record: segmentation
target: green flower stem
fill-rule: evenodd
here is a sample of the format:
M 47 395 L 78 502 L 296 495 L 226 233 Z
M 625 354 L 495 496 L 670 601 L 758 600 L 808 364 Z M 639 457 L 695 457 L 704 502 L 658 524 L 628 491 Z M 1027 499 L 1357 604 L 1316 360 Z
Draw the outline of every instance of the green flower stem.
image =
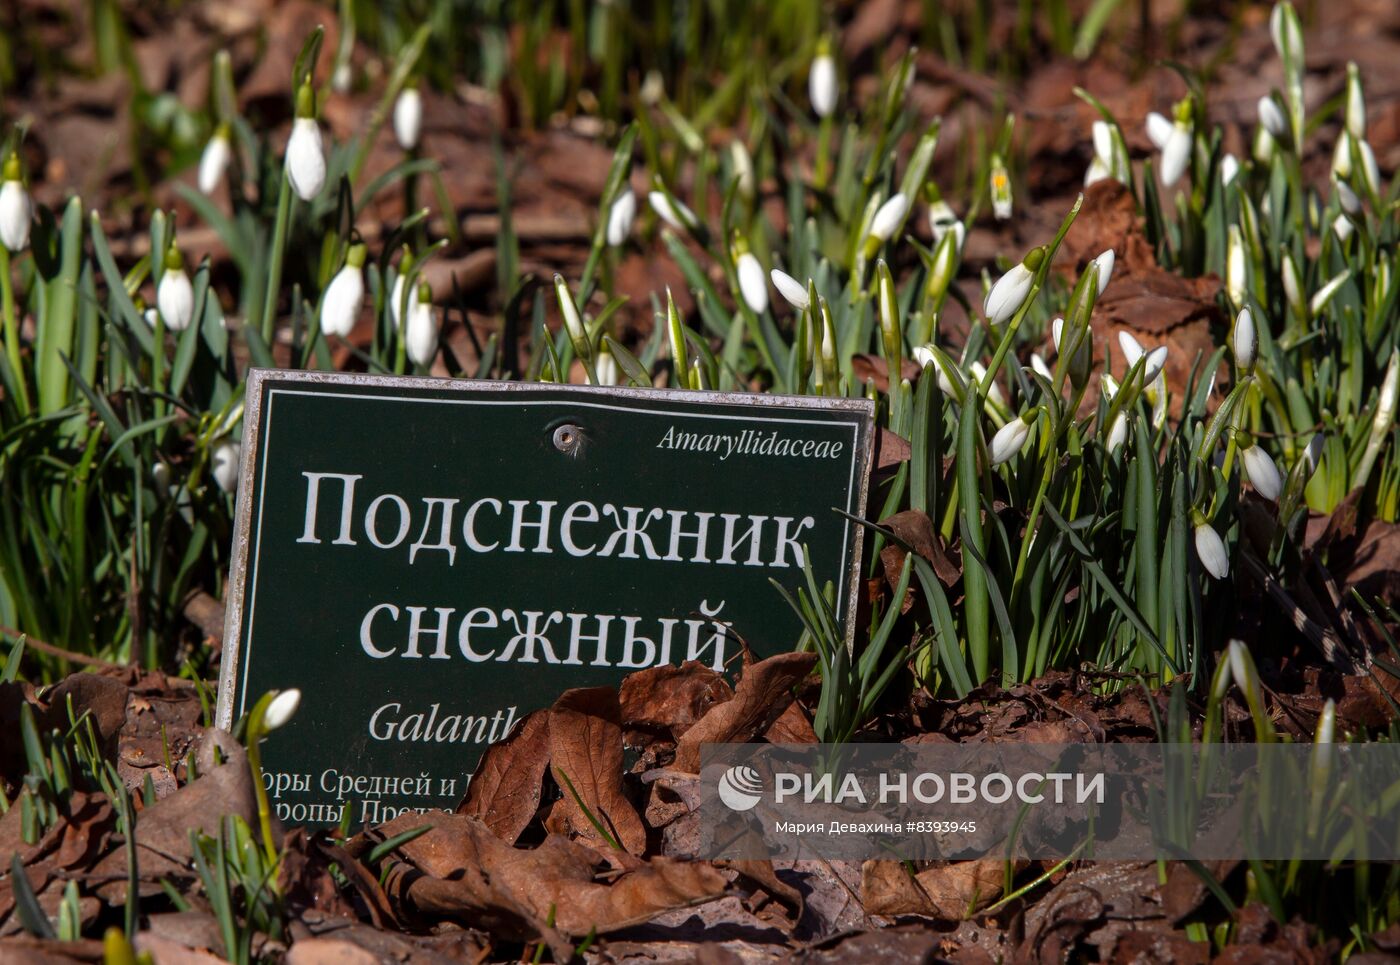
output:
M 3 301 L 4 332 L 6 351 L 18 394 L 16 401 L 22 414 L 27 415 L 32 406 L 22 364 L 19 329 L 11 273 L 11 255 L 8 249 L 0 244 L 0 297 Z
M 260 321 L 262 338 L 270 347 L 273 340 L 284 253 L 289 226 L 292 200 L 292 191 L 290 181 L 284 167 L 281 179 L 270 261 L 266 279 L 263 311 Z
M 833 128 L 832 115 L 821 117 L 817 139 L 817 152 L 813 177 L 813 187 L 819 190 L 824 190 L 829 177 L 830 157 L 830 142 Z

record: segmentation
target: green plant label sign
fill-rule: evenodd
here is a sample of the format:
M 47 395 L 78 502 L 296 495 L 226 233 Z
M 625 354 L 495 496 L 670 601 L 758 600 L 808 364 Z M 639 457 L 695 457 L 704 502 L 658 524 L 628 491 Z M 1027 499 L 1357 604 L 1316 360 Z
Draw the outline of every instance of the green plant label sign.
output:
M 737 663 L 745 646 L 759 657 L 793 648 L 801 624 L 772 583 L 797 587 L 805 552 L 819 581 L 835 585 L 842 620 L 854 605 L 862 528 L 842 514 L 863 515 L 872 444 L 872 405 L 867 401 L 254 370 L 249 377 L 218 722 L 227 727 L 269 689 L 301 688 L 301 709 L 264 747 L 266 777 L 278 816 L 289 823 L 332 824 L 348 801 L 354 821 L 382 822 L 404 809 L 452 808 L 486 747 L 568 688 L 613 684 L 637 669 L 696 659 L 718 670 Z

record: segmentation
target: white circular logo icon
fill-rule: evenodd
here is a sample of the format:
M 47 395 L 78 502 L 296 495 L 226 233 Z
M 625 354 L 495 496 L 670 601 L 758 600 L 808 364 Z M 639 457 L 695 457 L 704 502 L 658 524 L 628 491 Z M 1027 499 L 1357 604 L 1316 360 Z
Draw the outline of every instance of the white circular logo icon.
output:
M 729 768 L 721 777 L 718 783 L 718 795 L 726 806 L 735 811 L 747 811 L 753 808 L 760 802 L 763 789 L 763 785 L 760 775 L 754 768 L 744 765 L 736 765 Z

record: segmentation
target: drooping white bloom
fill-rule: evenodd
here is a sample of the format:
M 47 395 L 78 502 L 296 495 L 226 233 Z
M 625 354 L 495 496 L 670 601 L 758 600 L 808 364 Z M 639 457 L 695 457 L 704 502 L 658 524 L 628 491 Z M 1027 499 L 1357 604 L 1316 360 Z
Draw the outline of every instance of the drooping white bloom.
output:
M 1255 364 L 1257 353 L 1257 336 L 1251 310 L 1246 306 L 1238 312 L 1232 336 L 1232 348 L 1238 369 L 1246 373 L 1252 371 Z
M 1158 151 L 1164 151 L 1173 134 L 1173 122 L 1161 113 L 1150 111 L 1146 117 L 1145 129 L 1148 137 Z
M 929 204 L 927 213 L 928 223 L 935 245 L 941 242 L 943 238 L 958 222 L 955 212 L 949 204 L 940 197 L 935 201 Z
M 1346 242 L 1353 232 L 1354 226 L 1351 220 L 1344 214 L 1338 214 L 1333 221 L 1331 226 L 1334 233 L 1341 242 Z
M 733 173 L 738 185 L 739 192 L 746 198 L 752 199 L 756 191 L 756 179 L 751 154 L 742 140 L 736 138 L 731 142 L 730 149 Z
M 1102 295 L 1112 276 L 1115 264 L 1115 254 L 1113 249 L 1107 249 L 1094 259 L 1094 264 L 1098 267 L 1097 288 L 1096 295 Z
M 872 221 L 870 235 L 883 243 L 889 240 L 902 223 L 909 209 L 909 199 L 903 192 L 895 194 L 885 201 L 877 211 Z
M 606 237 L 607 244 L 612 247 L 621 246 L 630 234 L 635 217 L 637 206 L 636 197 L 630 187 L 624 187 L 613 202 L 609 210 Z
M 241 451 L 239 443 L 229 440 L 225 440 L 214 447 L 210 458 L 211 473 L 216 484 L 221 491 L 231 493 L 237 490 Z
M 1005 162 L 999 154 L 994 153 L 991 158 L 989 190 L 994 216 L 997 220 L 1007 220 L 1012 216 L 1013 208 L 1012 188 Z
M 761 264 L 753 253 L 746 251 L 740 255 L 736 263 L 736 272 L 741 293 L 749 308 L 756 314 L 761 314 L 767 309 L 769 301 L 765 275 Z
M 197 185 L 201 193 L 208 195 L 214 192 L 223 178 L 231 156 L 231 147 L 227 128 L 221 125 L 205 145 L 198 168 Z
M 1061 343 L 1064 326 L 1064 319 L 1061 317 L 1057 317 L 1051 322 L 1052 333 L 1052 337 L 1057 353 L 1062 353 L 1063 351 Z
M 421 132 L 422 114 L 422 98 L 417 86 L 408 86 L 401 91 L 395 103 L 393 114 L 393 126 L 396 138 L 401 148 L 406 151 L 411 151 L 417 146 Z
M 292 130 L 286 149 L 286 169 L 291 185 L 301 200 L 309 202 L 319 194 L 326 180 L 326 163 L 323 150 L 322 134 L 314 117 L 298 117 L 294 120 Z
M 1334 182 L 1337 197 L 1341 208 L 1346 214 L 1354 217 L 1360 214 L 1361 208 L 1360 200 L 1352 189 L 1343 181 L 1338 180 Z
M 1111 453 L 1115 451 L 1126 441 L 1128 425 L 1125 413 L 1120 409 L 1109 428 L 1106 443 L 1107 450 Z
M 987 399 L 996 405 L 1005 408 L 1007 404 L 1006 399 L 996 380 L 992 380 L 987 389 Z M 980 361 L 972 361 L 969 366 L 970 371 L 978 383 L 986 381 L 987 369 Z
M 1153 349 L 1147 353 L 1144 363 L 1143 374 L 1144 385 L 1151 385 L 1161 373 L 1169 354 L 1168 346 L 1164 345 Z
M 1247 701 L 1258 702 L 1258 678 L 1254 661 L 1242 640 L 1232 638 L 1227 647 L 1227 658 L 1234 683 L 1245 693 Z
M 1127 329 L 1120 329 L 1118 333 L 1118 341 L 1125 360 L 1126 368 L 1130 370 L 1144 354 L 1144 349 L 1135 337 Z
M 1260 96 L 1257 106 L 1259 120 L 1261 124 L 1276 141 L 1285 141 L 1288 135 L 1288 121 L 1282 109 L 1270 95 Z
M 166 267 L 157 290 L 157 307 L 168 331 L 181 332 L 188 328 L 194 313 L 194 296 L 191 282 L 183 267 L 182 261 L 177 253 L 167 259 Z
M 649 191 L 648 200 L 650 205 L 655 212 L 666 224 L 675 229 L 681 231 L 687 230 L 688 226 L 696 223 L 696 218 L 693 212 L 682 202 L 678 199 L 671 199 L 665 192 L 658 190 Z
M 345 337 L 352 331 L 364 298 L 363 266 L 365 258 L 365 245 L 357 244 L 350 249 L 346 263 L 334 277 L 328 286 L 321 304 L 320 323 L 323 335 Z
M 1215 580 L 1223 579 L 1229 574 L 1229 561 L 1223 541 L 1214 528 L 1202 517 L 1197 520 L 1194 529 L 1194 541 L 1197 554 L 1204 568 Z
M 1243 305 L 1247 294 L 1247 257 L 1242 234 L 1238 225 L 1230 225 L 1227 234 L 1227 253 L 1225 286 L 1228 297 L 1235 306 Z
M 1282 477 L 1275 463 L 1265 450 L 1257 444 L 1252 444 L 1241 451 L 1241 460 L 1249 481 L 1260 495 L 1269 500 L 1277 500 L 1282 489 Z
M 1025 301 L 1034 283 L 1035 271 L 1023 261 L 1006 272 L 990 289 L 984 302 L 984 312 L 991 324 L 1001 324 L 1015 315 Z
M 293 688 L 279 692 L 268 705 L 264 717 L 264 725 L 267 731 L 277 730 L 290 721 L 298 709 L 301 697 L 300 689 Z
M 431 299 L 431 293 L 427 286 L 420 286 L 417 300 L 411 305 L 405 328 L 405 344 L 408 357 L 415 365 L 426 366 L 432 362 L 437 352 L 439 334 L 437 317 Z
M 1239 171 L 1239 163 L 1237 158 L 1232 154 L 1226 153 L 1221 158 L 1219 165 L 1220 178 L 1222 185 L 1228 186 L 1235 181 Z
M 3 182 L 0 186 L 0 244 L 13 253 L 18 253 L 28 246 L 33 214 L 32 200 L 23 183 L 20 163 L 16 154 L 11 154 L 5 161 L 3 172 Z
M 989 446 L 989 454 L 990 464 L 994 466 L 999 465 L 1009 460 L 1018 453 L 1025 443 L 1030 433 L 1031 423 L 1026 421 L 1027 416 L 1034 420 L 1035 415 L 1033 411 L 1020 417 L 1012 419 L 995 434 Z
M 1172 133 L 1161 153 L 1161 179 L 1164 185 L 1171 186 L 1181 177 L 1189 163 L 1192 144 L 1192 135 L 1190 126 L 1178 120 L 1173 126 Z
M 1366 135 L 1366 107 L 1358 67 L 1354 61 L 1348 63 L 1345 102 L 1345 128 L 1351 135 L 1359 140 L 1364 140 Z
M 921 345 L 913 347 L 912 356 L 916 363 L 922 368 L 937 364 L 936 358 L 931 345 Z
M 1032 370 L 1048 381 L 1053 381 L 1053 373 L 1044 358 L 1037 353 L 1032 353 L 1030 357 L 1030 362 Z
M 836 65 L 833 57 L 828 53 L 819 53 L 812 62 L 808 78 L 809 96 L 814 113 L 823 118 L 830 116 L 835 110 L 838 90 Z
M 1086 171 L 1083 182 L 1085 187 L 1087 187 L 1102 180 L 1106 179 L 1111 175 L 1107 166 L 1097 154 L 1091 160 L 1090 164 Z
M 809 289 L 792 276 L 776 268 L 770 271 L 770 277 L 776 289 L 791 306 L 799 311 L 806 311 L 810 305 Z
M 595 368 L 598 378 L 598 385 L 605 386 L 615 386 L 620 384 L 621 378 L 620 370 L 615 358 L 604 346 L 599 352 L 595 361 Z

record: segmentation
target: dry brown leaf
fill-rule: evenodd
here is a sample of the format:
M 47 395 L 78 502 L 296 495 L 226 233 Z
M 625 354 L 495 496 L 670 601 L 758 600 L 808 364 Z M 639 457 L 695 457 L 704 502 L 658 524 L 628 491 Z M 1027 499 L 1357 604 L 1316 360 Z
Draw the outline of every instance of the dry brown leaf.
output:
M 793 699 L 792 688 L 807 676 L 816 661 L 816 653 L 786 653 L 767 658 L 748 667 L 738 685 L 733 699 L 712 709 L 683 736 L 677 746 L 675 769 L 698 774 L 700 760 L 700 746 L 705 743 L 724 743 L 749 740 L 765 731 L 786 709 Z
M 544 774 L 550 759 L 549 715 L 546 710 L 528 714 L 510 737 L 493 745 L 487 750 L 470 782 L 467 795 L 456 811 L 480 818 L 490 829 L 508 843 L 514 843 L 533 819 L 540 805 Z
M 934 866 L 911 876 L 900 862 L 870 860 L 862 865 L 861 894 L 866 913 L 886 916 L 916 914 L 947 920 L 961 920 L 992 903 L 1002 892 L 1005 879 L 1005 863 L 1002 859 L 986 858 L 971 861 L 951 862 Z
M 620 684 L 619 697 L 622 723 L 629 729 L 643 728 L 668 732 L 672 738 L 678 738 L 713 706 L 732 698 L 733 692 L 724 677 L 699 661 L 688 660 L 679 667 L 668 664 L 630 673 Z
M 811 722 L 798 703 L 793 701 L 762 735 L 765 741 L 776 744 L 808 744 L 817 742 L 817 737 Z
M 567 690 L 548 711 L 550 764 L 555 779 L 564 794 L 552 812 L 575 834 L 603 848 L 607 843 L 583 812 L 584 807 L 629 854 L 643 854 L 646 846 L 646 828 L 623 788 L 623 744 L 617 691 L 610 687 Z

